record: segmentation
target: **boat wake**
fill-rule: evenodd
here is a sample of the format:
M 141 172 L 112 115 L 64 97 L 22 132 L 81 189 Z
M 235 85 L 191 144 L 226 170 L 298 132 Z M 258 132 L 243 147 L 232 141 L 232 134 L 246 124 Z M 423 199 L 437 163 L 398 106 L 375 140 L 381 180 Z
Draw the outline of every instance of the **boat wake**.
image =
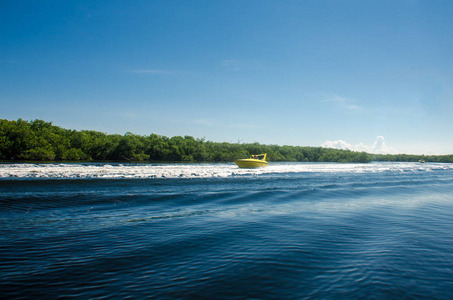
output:
M 252 169 L 242 169 L 231 163 L 156 164 L 129 164 L 81 163 L 64 163 L 48 164 L 44 163 L 28 164 L 7 164 L 0 164 L 0 179 L 40 178 L 45 179 L 117 179 L 164 178 L 205 178 L 245 176 L 253 176 L 265 174 L 304 173 L 324 173 L 328 172 L 343 173 L 353 173 L 406 172 L 429 172 L 435 170 L 453 170 L 453 164 L 385 163 L 353 164 L 325 163 L 272 163 L 268 168 Z

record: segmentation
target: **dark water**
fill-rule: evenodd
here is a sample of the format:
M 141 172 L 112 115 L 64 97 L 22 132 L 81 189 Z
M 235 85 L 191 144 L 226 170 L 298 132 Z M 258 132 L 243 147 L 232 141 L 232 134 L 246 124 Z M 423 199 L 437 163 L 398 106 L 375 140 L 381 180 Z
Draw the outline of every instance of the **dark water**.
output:
M 338 299 L 355 298 L 388 299 L 453 299 L 453 166 L 441 164 L 376 164 L 367 165 L 305 164 L 282 164 L 264 171 L 237 173 L 234 165 L 216 165 L 192 166 L 159 165 L 152 168 L 173 168 L 173 176 L 163 176 L 161 171 L 144 169 L 125 170 L 131 166 L 113 165 L 115 177 L 123 170 L 129 178 L 101 178 L 90 171 L 79 180 L 81 173 L 93 166 L 76 164 L 77 171 L 73 170 L 74 165 L 58 165 L 60 174 L 44 165 L 43 171 L 24 171 L 22 165 L 3 165 L 0 181 L 0 294 L 2 298 L 67 298 L 96 299 L 102 298 L 221 299 Z M 224 169 L 218 177 L 216 169 Z

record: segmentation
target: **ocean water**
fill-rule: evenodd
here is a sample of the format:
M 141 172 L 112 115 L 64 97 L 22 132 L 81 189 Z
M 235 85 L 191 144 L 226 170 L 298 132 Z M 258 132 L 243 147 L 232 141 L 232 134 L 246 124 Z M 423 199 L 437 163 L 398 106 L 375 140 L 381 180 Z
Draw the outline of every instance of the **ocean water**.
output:
M 272 163 L 268 168 L 253 170 L 238 169 L 234 164 L 5 164 L 0 165 L 0 296 L 9 299 L 53 299 L 57 298 L 110 299 L 343 299 L 453 299 L 453 164 L 385 163 L 355 164 L 309 163 Z

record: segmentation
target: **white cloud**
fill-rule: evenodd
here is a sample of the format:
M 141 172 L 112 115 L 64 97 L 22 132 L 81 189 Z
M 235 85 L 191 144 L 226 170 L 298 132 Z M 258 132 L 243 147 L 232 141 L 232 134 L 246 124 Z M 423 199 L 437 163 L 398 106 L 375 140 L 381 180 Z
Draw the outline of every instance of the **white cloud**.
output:
M 391 154 L 395 152 L 393 148 L 386 145 L 385 141 L 383 136 L 378 136 L 372 145 L 366 145 L 362 143 L 356 144 L 357 145 L 350 144 L 345 141 L 341 140 L 333 141 L 328 140 L 321 144 L 321 147 L 348 150 L 361 152 L 362 151 L 369 153 L 382 154 Z
M 395 150 L 391 147 L 387 146 L 384 140 L 384 137 L 382 136 L 378 136 L 373 145 L 372 148 L 374 152 L 371 153 L 375 153 L 382 154 L 393 153 L 394 151 Z

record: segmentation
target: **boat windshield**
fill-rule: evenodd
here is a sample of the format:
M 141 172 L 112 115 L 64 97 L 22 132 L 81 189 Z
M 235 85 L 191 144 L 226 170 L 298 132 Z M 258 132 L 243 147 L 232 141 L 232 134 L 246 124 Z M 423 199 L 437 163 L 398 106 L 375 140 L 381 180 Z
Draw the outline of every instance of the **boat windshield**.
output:
M 253 155 L 252 154 L 251 159 L 261 160 L 264 160 L 265 158 L 265 154 L 261 154 L 257 155 Z

